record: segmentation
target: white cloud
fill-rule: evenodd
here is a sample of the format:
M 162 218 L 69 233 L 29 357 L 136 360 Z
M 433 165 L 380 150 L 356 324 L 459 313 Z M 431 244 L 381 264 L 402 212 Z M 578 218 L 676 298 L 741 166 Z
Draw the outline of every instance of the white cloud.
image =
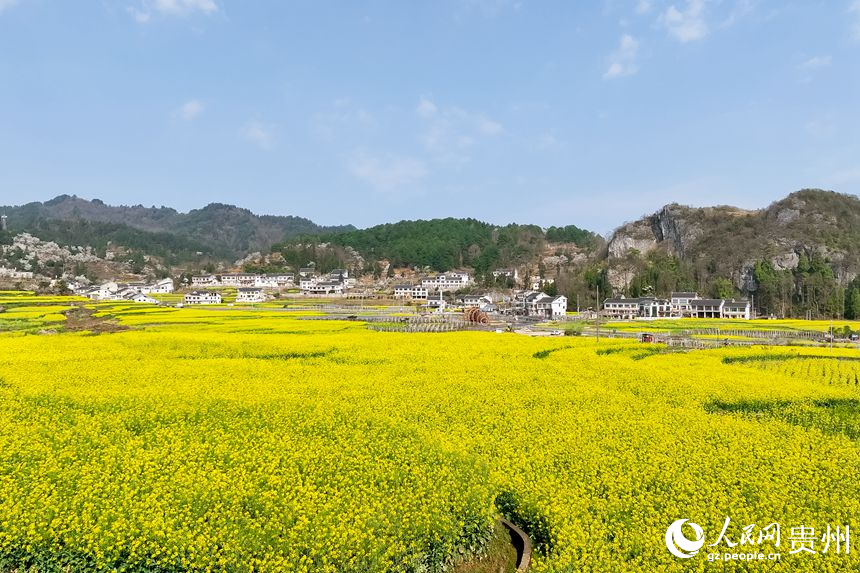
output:
M 433 116 L 438 110 L 437 106 L 430 100 L 426 98 L 422 97 L 420 100 L 416 110 L 419 115 L 420 116 L 425 118 Z
M 173 16 L 187 16 L 194 13 L 200 13 L 208 15 L 218 12 L 219 8 L 215 0 L 141 0 L 137 6 L 130 6 L 128 9 L 129 13 L 140 23 L 146 23 L 150 21 L 155 14 L 166 17 Z
M 496 137 L 504 132 L 504 126 L 499 122 L 481 113 L 473 113 L 457 107 L 441 107 L 427 98 L 421 98 L 415 112 L 426 122 L 426 129 L 419 138 L 427 150 L 434 154 L 436 160 L 447 163 L 460 164 L 467 163 L 471 158 L 464 152 L 480 141 Z
M 639 43 L 636 39 L 629 35 L 625 34 L 621 38 L 619 46 L 609 57 L 609 66 L 604 75 L 604 79 L 613 79 L 635 74 L 638 70 L 637 58 L 639 47 Z
M 704 39 L 709 33 L 709 27 L 704 15 L 706 0 L 687 0 L 685 7 L 679 9 L 673 4 L 661 15 L 661 21 L 666 27 L 670 35 L 683 43 Z
M 388 193 L 397 191 L 407 186 L 415 184 L 427 176 L 428 172 L 423 162 L 414 158 L 400 156 L 388 153 L 380 155 L 373 155 L 363 152 L 359 152 L 350 159 L 348 167 L 353 176 L 367 183 L 376 191 Z
M 17 4 L 19 0 L 0 0 L 0 13 L 1 13 L 8 9 L 13 7 Z
M 638 0 L 636 7 L 636 13 L 640 14 L 644 14 L 649 13 L 653 6 L 651 0 Z
M 802 70 L 809 71 L 831 66 L 832 61 L 832 57 L 828 55 L 829 56 L 819 56 L 813 57 L 800 64 L 799 67 Z
M 205 108 L 204 103 L 197 99 L 193 99 L 184 103 L 177 111 L 178 116 L 185 121 L 192 121 L 201 115 Z
M 240 131 L 241 136 L 246 140 L 265 150 L 271 149 L 274 143 L 274 127 L 263 123 L 257 120 L 251 120 L 246 123 Z
M 848 12 L 854 14 L 855 18 L 851 29 L 853 38 L 856 40 L 860 41 L 860 0 L 856 0 L 851 3 L 848 9 Z

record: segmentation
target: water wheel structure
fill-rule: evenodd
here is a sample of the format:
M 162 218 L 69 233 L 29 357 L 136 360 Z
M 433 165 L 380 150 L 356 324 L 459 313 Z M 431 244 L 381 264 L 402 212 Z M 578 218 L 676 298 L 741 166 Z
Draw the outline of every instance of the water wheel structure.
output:
M 477 308 L 469 308 L 464 311 L 464 317 L 467 322 L 479 324 L 489 324 L 489 319 L 488 315 Z

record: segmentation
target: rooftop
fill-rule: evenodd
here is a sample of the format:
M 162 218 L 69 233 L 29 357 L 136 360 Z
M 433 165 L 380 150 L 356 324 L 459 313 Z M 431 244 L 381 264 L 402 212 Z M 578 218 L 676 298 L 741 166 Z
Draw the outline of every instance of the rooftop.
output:
M 691 301 L 691 306 L 719 306 L 724 303 L 723 299 L 695 299 Z

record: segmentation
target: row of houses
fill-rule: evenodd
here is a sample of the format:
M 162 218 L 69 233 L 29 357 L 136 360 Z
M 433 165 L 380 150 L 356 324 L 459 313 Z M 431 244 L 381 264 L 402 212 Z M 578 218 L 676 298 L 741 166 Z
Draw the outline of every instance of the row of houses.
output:
M 72 285 L 75 293 L 93 300 L 102 301 L 128 301 L 153 304 L 159 302 L 150 294 L 165 294 L 174 292 L 174 284 L 172 278 L 166 278 L 152 283 L 138 282 L 119 283 L 114 281 L 109 281 L 96 286 L 80 286 Z
M 703 298 L 694 292 L 673 292 L 668 300 L 652 297 L 627 298 L 623 297 L 606 299 L 603 304 L 603 314 L 611 318 L 624 319 L 647 318 L 709 318 L 750 319 L 752 312 L 750 300 L 731 300 L 707 298 Z
M 336 269 L 327 274 L 319 275 L 312 273 L 304 273 L 301 271 L 307 271 L 311 269 L 300 269 L 299 287 L 304 294 L 319 295 L 342 295 L 347 289 L 352 288 L 356 285 L 356 278 L 350 277 L 347 269 Z
M 347 269 L 336 269 L 328 273 L 320 274 L 312 267 L 299 268 L 298 274 L 287 272 L 270 274 L 252 273 L 215 274 L 195 275 L 191 278 L 191 287 L 226 287 L 268 289 L 282 289 L 299 287 L 303 293 L 321 295 L 341 295 L 346 290 L 355 286 L 355 279 L 350 277 Z
M 420 286 L 426 289 L 440 292 L 455 291 L 467 287 L 473 283 L 473 279 L 468 273 L 462 272 L 450 272 L 448 273 L 425 277 L 421 279 Z
M 430 293 L 438 293 L 454 291 L 467 287 L 473 284 L 473 279 L 468 273 L 458 272 L 451 272 L 422 278 L 418 284 L 396 284 L 393 289 L 394 298 L 406 300 L 427 301 L 429 300 Z
M 237 286 L 236 303 L 252 303 L 263 302 L 268 298 L 265 289 L 286 288 L 295 287 L 295 275 L 291 273 L 271 274 L 240 273 L 225 275 L 203 275 L 192 277 L 192 285 L 219 286 Z M 349 288 L 355 286 L 355 278 L 350 277 L 347 269 L 336 269 L 326 274 L 317 274 L 314 268 L 300 268 L 298 275 L 298 286 L 304 294 L 323 295 L 341 295 Z M 185 296 L 185 304 L 221 304 L 221 296 L 216 292 L 205 290 L 195 290 Z
M 564 296 L 552 296 L 543 292 L 527 290 L 515 294 L 513 299 L 506 297 L 498 305 L 489 294 L 468 294 L 461 297 L 458 301 L 463 308 L 477 308 L 485 312 L 506 312 L 517 315 L 548 318 L 556 318 L 566 315 L 568 299 Z M 395 290 L 395 298 L 421 301 L 428 307 L 436 309 L 444 309 L 448 304 L 445 299 L 443 290 L 430 291 L 422 285 L 396 285 Z
M 216 275 L 212 274 L 195 275 L 191 277 L 191 287 L 246 287 L 280 289 L 281 288 L 290 288 L 295 286 L 295 273 L 284 272 L 284 273 L 265 274 L 255 273 L 237 273 Z
M 202 290 L 194 290 L 184 295 L 184 305 L 198 305 L 221 304 L 223 300 L 222 296 L 218 291 Z M 255 303 L 267 301 L 266 293 L 263 289 L 254 287 L 238 287 L 235 302 L 238 303 Z
M 30 279 L 34 278 L 34 273 L 31 271 L 20 271 L 4 267 L 0 267 L 0 278 L 17 279 Z
M 516 314 L 521 314 L 527 316 L 549 318 L 559 318 L 566 314 L 568 301 L 566 297 L 562 295 L 552 296 L 543 292 L 527 291 L 523 291 L 515 296 L 513 309 Z
M 519 279 L 519 275 L 517 269 L 497 269 L 492 272 L 494 279 L 501 279 L 499 278 L 511 279 L 516 283 Z

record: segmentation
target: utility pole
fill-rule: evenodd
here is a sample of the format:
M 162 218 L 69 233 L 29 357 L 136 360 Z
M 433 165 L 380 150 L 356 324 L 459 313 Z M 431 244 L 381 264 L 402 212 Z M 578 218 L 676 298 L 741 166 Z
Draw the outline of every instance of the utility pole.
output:
M 834 336 L 833 327 L 833 322 L 831 318 L 830 325 L 830 354 L 834 353 L 833 352 L 833 334 Z
M 596 311 L 596 341 L 599 345 L 600 337 L 600 326 L 599 322 L 600 318 L 599 313 L 600 309 L 599 294 L 599 283 L 596 287 L 596 307 L 595 305 Z

